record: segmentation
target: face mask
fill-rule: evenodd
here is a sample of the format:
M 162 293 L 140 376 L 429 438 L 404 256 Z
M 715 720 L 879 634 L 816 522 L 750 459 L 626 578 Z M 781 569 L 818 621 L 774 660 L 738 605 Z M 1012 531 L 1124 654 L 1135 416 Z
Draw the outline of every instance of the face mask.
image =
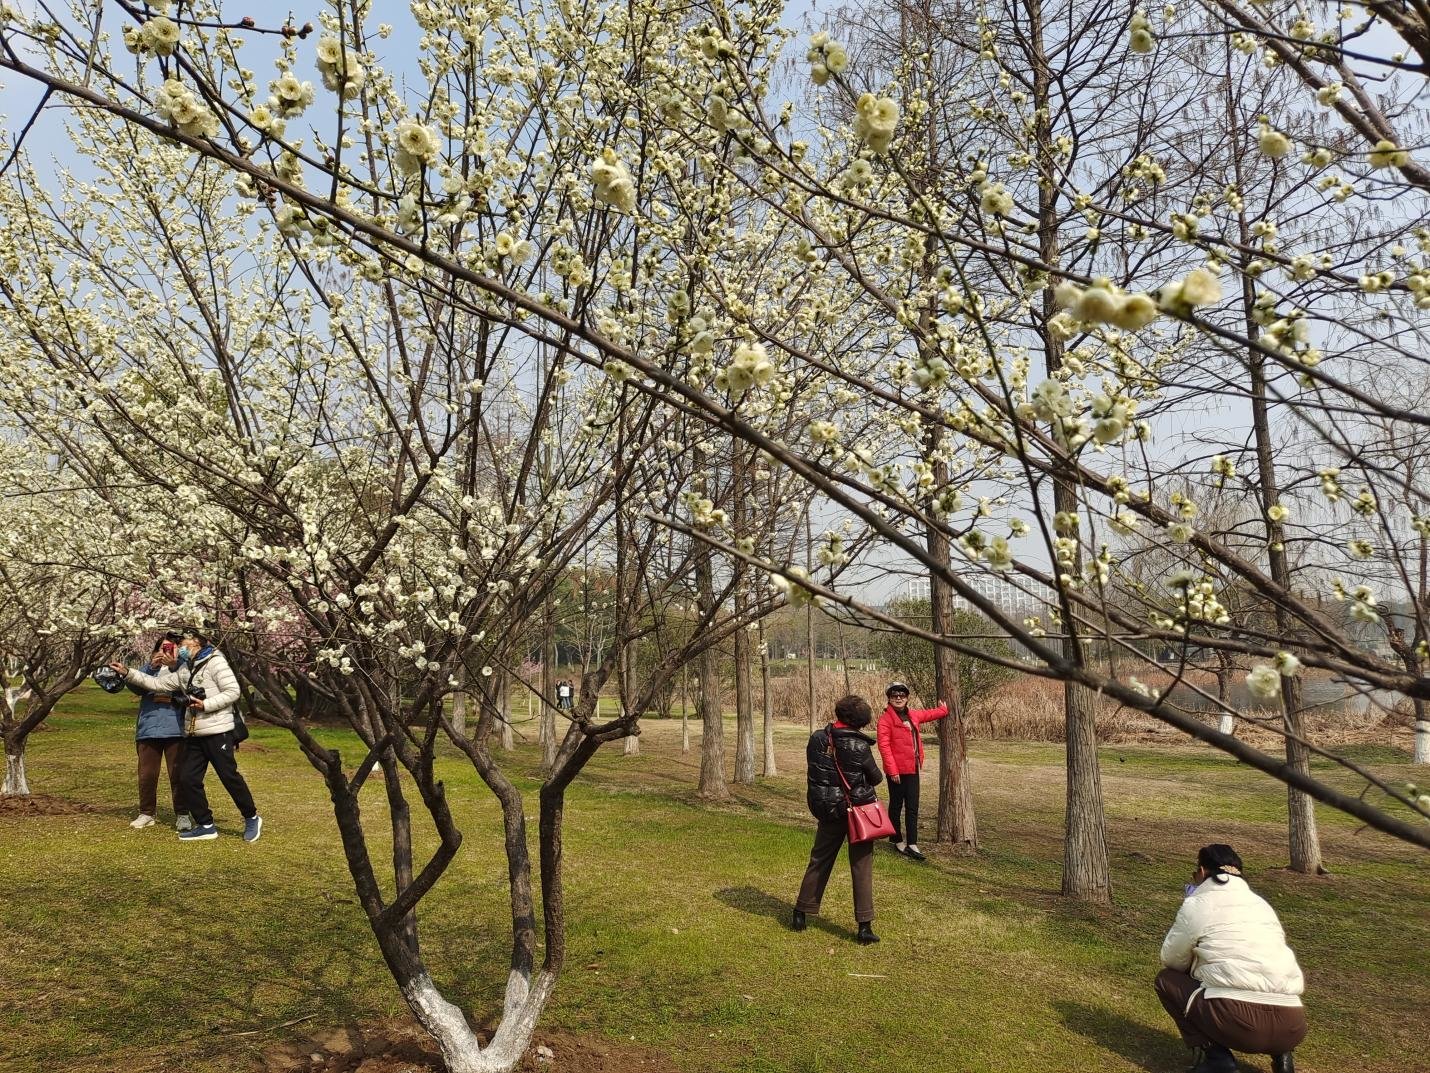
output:
M 1189 897 L 1197 891 L 1199 885 L 1194 883 L 1189 883 L 1184 887 L 1185 896 Z

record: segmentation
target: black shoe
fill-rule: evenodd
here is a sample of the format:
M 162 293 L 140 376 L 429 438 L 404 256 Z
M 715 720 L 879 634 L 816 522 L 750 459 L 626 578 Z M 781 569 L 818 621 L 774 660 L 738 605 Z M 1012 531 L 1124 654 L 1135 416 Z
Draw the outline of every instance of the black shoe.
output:
M 1223 1046 L 1217 1045 L 1211 1045 L 1199 1050 L 1199 1060 L 1189 1069 L 1188 1073 L 1238 1073 L 1238 1066 L 1235 1058 L 1231 1051 Z
M 869 945 L 877 943 L 881 940 L 872 930 L 871 922 L 863 922 L 859 924 L 857 933 L 855 939 L 856 942 L 862 945 Z
M 902 853 L 907 857 L 913 860 L 922 862 L 927 860 L 926 856 L 914 845 L 908 845 Z
M 802 911 L 795 909 L 792 914 L 791 921 L 791 927 L 793 931 L 800 932 L 806 929 L 807 925 L 806 914 Z
M 1292 1053 L 1288 1052 L 1283 1054 L 1274 1055 L 1272 1061 L 1272 1073 L 1295 1073 L 1294 1061 Z

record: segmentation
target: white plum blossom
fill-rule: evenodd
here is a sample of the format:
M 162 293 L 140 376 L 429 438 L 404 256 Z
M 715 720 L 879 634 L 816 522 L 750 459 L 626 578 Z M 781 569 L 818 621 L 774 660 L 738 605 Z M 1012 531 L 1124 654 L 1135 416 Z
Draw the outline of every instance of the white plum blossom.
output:
M 637 194 L 633 178 L 625 164 L 618 156 L 613 148 L 604 149 L 598 159 L 591 164 L 590 172 L 596 198 L 600 202 L 608 205 L 621 212 L 629 214 L 635 210 Z
M 1245 683 L 1249 692 L 1259 700 L 1268 701 L 1276 700 L 1280 695 L 1282 675 L 1276 667 L 1266 664 L 1258 664 L 1245 677 Z
M 425 166 L 431 166 L 437 162 L 441 148 L 441 143 L 436 131 L 411 117 L 399 123 L 395 135 L 395 158 L 399 170 L 406 174 L 415 174 Z
M 857 99 L 855 113 L 855 132 L 875 154 L 883 154 L 889 152 L 899 119 L 899 104 L 891 98 L 879 97 L 866 91 Z

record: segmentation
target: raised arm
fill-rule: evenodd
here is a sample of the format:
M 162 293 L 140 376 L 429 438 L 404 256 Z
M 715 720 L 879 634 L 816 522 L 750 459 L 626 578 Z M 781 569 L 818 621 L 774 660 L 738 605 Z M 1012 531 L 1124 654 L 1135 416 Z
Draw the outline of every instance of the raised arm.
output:
M 934 708 L 914 710 L 910 711 L 911 718 L 918 724 L 942 719 L 950 713 L 946 702 L 942 702 Z
M 182 688 L 182 681 L 175 670 L 166 670 L 156 674 L 147 674 L 135 668 L 129 668 L 125 674 L 126 683 L 146 692 L 170 692 Z

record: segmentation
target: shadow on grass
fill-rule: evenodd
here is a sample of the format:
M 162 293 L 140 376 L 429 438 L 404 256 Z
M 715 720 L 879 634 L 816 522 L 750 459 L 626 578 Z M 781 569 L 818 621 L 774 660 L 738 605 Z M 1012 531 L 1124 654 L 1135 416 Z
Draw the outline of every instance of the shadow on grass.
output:
M 1056 1000 L 1051 1003 L 1069 1030 L 1085 1037 L 1098 1046 L 1121 1056 L 1149 1073 L 1168 1073 L 1182 1068 L 1186 1053 L 1174 1033 L 1151 1028 L 1109 1008 L 1076 1001 Z
M 749 914 L 774 920 L 788 930 L 794 907 L 794 903 L 749 886 L 723 888 L 714 893 L 715 899 L 725 905 Z M 809 926 L 842 939 L 854 940 L 855 932 L 818 916 L 810 915 Z

